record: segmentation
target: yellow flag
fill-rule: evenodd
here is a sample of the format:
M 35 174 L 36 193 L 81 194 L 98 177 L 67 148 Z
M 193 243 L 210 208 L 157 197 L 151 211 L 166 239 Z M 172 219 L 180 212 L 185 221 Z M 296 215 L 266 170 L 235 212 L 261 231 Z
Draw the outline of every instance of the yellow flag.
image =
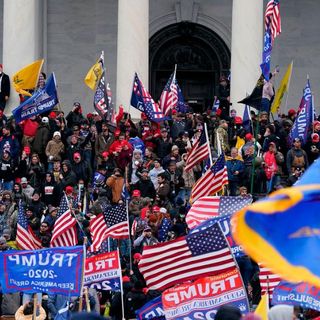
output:
M 100 80 L 102 73 L 103 70 L 101 58 L 90 68 L 84 80 L 85 84 L 92 90 L 94 91 L 99 80 Z
M 41 59 L 34 62 L 28 65 L 14 74 L 13 77 L 13 85 L 16 91 L 21 94 L 29 96 L 31 96 L 31 94 L 24 90 L 30 89 L 34 89 L 37 85 L 38 80 L 41 69 L 45 59 Z
M 277 91 L 271 108 L 271 112 L 273 113 L 277 112 L 278 108 L 280 107 L 283 96 L 285 92 L 288 92 L 290 81 L 292 72 L 293 64 L 293 60 L 289 65 L 285 74 L 282 79 L 279 87 Z
M 261 297 L 261 299 L 254 313 L 256 315 L 260 317 L 261 319 L 262 320 L 268 320 L 269 302 L 269 296 L 267 292 Z

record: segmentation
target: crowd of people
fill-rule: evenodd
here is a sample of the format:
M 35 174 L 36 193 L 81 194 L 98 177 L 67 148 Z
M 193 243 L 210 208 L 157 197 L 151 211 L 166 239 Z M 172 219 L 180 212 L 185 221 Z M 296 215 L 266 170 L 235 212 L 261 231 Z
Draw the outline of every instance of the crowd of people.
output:
M 85 236 L 91 242 L 91 236 L 89 228 L 90 220 L 102 211 L 102 204 L 122 204 L 128 200 L 131 239 L 112 243 L 121 247 L 121 264 L 124 286 L 125 315 L 127 319 L 136 317 L 134 312 L 159 293 L 148 289 L 138 266 L 144 246 L 170 240 L 189 233 L 185 218 L 190 207 L 189 200 L 192 188 L 203 173 L 206 162 L 200 163 L 190 171 L 185 170 L 188 153 L 207 125 L 213 159 L 217 159 L 219 146 L 225 154 L 229 184 L 224 189 L 223 195 L 243 196 L 251 192 L 254 200 L 280 188 L 293 185 L 311 163 L 317 159 L 320 151 L 320 121 L 314 121 L 307 144 L 303 146 L 299 138 L 290 141 L 289 134 L 297 113 L 291 108 L 287 114 L 279 115 L 275 121 L 267 111 L 252 110 L 249 126 L 244 126 L 242 117 L 234 110 L 230 110 L 228 82 L 223 76 L 220 80 L 220 108 L 214 112 L 210 108 L 202 113 L 195 113 L 189 109 L 185 114 L 172 110 L 171 120 L 160 123 L 150 122 L 144 113 L 137 123 L 121 107 L 114 124 L 108 123 L 96 112 L 84 114 L 80 102 L 75 102 L 72 109 L 66 116 L 62 110 L 54 109 L 50 113 L 35 116 L 17 124 L 13 117 L 7 118 L 0 109 L 0 182 L 1 186 L 0 219 L 0 251 L 19 249 L 16 242 L 17 224 L 19 206 L 23 206 L 28 224 L 41 241 L 44 248 L 49 246 L 62 195 L 66 194 L 73 208 L 73 214 L 78 220 L 78 244 L 82 244 Z M 117 319 L 121 319 L 121 301 L 119 293 L 90 291 L 90 309 Z M 241 271 L 245 273 L 246 285 L 251 300 L 255 305 L 259 300 L 259 293 L 255 294 L 258 266 L 246 256 L 239 264 Z M 21 313 L 22 296 L 18 294 L 1 294 L 1 314 L 14 314 L 17 310 Z M 66 300 L 61 296 L 44 296 L 41 301 L 46 310 L 44 317 L 54 317 Z M 133 263 L 129 264 L 129 255 L 133 256 Z M 128 191 L 130 197 L 124 196 L 124 190 Z

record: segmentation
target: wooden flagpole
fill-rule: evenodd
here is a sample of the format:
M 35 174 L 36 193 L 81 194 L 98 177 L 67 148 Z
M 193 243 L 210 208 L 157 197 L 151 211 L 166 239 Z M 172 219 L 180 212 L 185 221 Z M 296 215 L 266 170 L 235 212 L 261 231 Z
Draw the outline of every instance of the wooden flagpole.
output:
M 32 319 L 35 320 L 36 320 L 37 316 L 37 293 L 34 293 L 33 296 L 33 305 L 34 303 L 33 308 L 33 314 Z

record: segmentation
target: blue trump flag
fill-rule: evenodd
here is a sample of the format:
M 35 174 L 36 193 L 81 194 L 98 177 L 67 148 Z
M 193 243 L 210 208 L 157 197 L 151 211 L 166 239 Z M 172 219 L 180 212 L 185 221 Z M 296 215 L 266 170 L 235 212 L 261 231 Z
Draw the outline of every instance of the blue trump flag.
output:
M 189 107 L 188 106 L 185 102 L 183 94 L 181 89 L 176 80 L 177 91 L 178 93 L 178 102 L 176 108 L 177 112 L 184 113 L 188 112 L 189 111 Z
M 161 319 L 165 319 L 163 307 L 162 303 L 162 299 L 161 295 L 146 303 L 142 308 L 141 308 L 135 311 L 136 315 L 136 319 L 140 320 Z
M 250 107 L 247 105 L 245 105 L 243 116 L 243 127 L 246 131 L 247 132 L 252 132 L 251 118 L 250 111 Z
M 314 110 L 312 100 L 312 95 L 309 78 L 305 88 L 303 91 L 303 96 L 300 104 L 300 108 L 297 116 L 291 129 L 289 137 L 292 142 L 296 138 L 300 138 L 303 146 L 306 143 L 310 127 L 312 123 Z
M 233 234 L 236 241 L 243 246 L 245 251 L 256 261 L 263 261 L 264 265 L 280 276 L 281 278 L 291 282 L 305 282 L 319 287 L 320 281 L 320 267 L 319 258 L 320 236 L 320 221 L 319 217 L 320 205 L 320 160 L 313 163 L 302 177 L 298 184 L 293 187 L 280 190 L 273 193 L 268 197 L 251 205 L 235 214 L 232 221 L 234 227 Z
M 262 73 L 264 77 L 267 81 L 269 81 L 270 73 L 271 51 L 272 53 L 272 39 L 270 29 L 269 27 L 265 32 L 264 37 L 264 44 L 262 58 L 262 62 L 260 66 Z
M 315 310 L 320 311 L 320 289 L 303 282 L 295 284 L 283 281 L 282 280 L 275 289 L 273 293 L 272 305 L 280 304 L 293 305 L 297 305 L 306 308 Z
M 54 108 L 54 106 L 59 103 L 57 93 L 56 86 L 56 82 L 54 74 L 52 74 L 47 81 L 45 87 L 36 91 L 33 95 L 13 110 L 13 115 L 17 123 L 32 117 L 39 114 L 49 111 Z
M 54 294 L 71 295 L 76 296 L 80 294 L 82 283 L 83 258 L 84 254 L 82 245 L 75 247 L 59 247 L 46 249 L 27 251 L 5 251 L 0 253 L 0 280 L 3 293 L 22 292 L 31 293 L 44 292 L 50 294 Z

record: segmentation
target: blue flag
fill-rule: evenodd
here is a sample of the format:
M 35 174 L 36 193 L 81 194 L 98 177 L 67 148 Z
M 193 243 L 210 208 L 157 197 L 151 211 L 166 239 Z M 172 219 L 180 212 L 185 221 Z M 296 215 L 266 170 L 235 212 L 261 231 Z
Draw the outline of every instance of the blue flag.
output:
M 220 101 L 218 98 L 214 100 L 214 103 L 212 108 L 212 112 L 217 112 L 218 108 L 219 110 L 220 105 Z
M 59 247 L 37 250 L 19 251 L 15 250 L 9 251 L 2 251 L 0 254 L 0 280 L 3 293 L 21 292 L 32 293 L 44 292 L 50 294 L 57 294 L 79 296 L 82 284 L 83 260 L 83 246 L 75 247 Z
M 319 217 L 320 205 L 320 161 L 316 161 L 310 166 L 297 185 L 274 192 L 268 197 L 251 205 L 235 214 L 232 221 L 234 227 L 233 234 L 236 242 L 244 246 L 245 251 L 256 261 L 263 261 L 264 265 L 280 276 L 281 278 L 291 282 L 299 282 L 303 281 L 319 287 L 320 279 L 319 248 L 320 246 L 320 221 Z
M 167 120 L 158 104 L 154 101 L 149 92 L 147 91 L 136 73 L 135 73 L 133 86 L 131 98 L 131 104 L 133 107 L 146 114 L 147 118 L 151 121 L 159 122 L 162 121 Z
M 165 319 L 162 303 L 161 295 L 145 304 L 143 307 L 135 311 L 136 315 L 136 319 L 140 320 L 159 319 Z
M 246 131 L 247 132 L 252 132 L 251 118 L 250 111 L 250 107 L 247 105 L 245 105 L 243 116 L 243 127 Z
M 13 110 L 13 115 L 17 123 L 32 117 L 39 114 L 49 111 L 55 107 L 59 103 L 57 93 L 56 86 L 56 82 L 54 74 L 51 74 L 44 88 L 38 90 L 29 98 Z
M 306 85 L 306 86 L 303 92 L 303 96 L 301 101 L 300 106 L 299 112 L 291 129 L 289 137 L 292 142 L 296 138 L 300 138 L 302 145 L 306 144 L 309 131 L 312 124 L 313 116 L 314 109 L 312 103 L 312 95 L 309 78 Z
M 67 320 L 71 319 L 71 311 L 69 309 L 69 301 L 66 301 L 66 302 L 63 307 L 59 310 L 58 311 L 54 319 L 55 320 Z
M 275 289 L 273 293 L 272 305 L 280 304 L 293 305 L 293 306 L 298 305 L 304 308 L 320 311 L 320 289 L 303 282 L 295 284 L 283 281 L 282 280 Z
M 188 105 L 186 104 L 183 96 L 182 91 L 176 80 L 176 84 L 178 95 L 178 102 L 176 108 L 177 112 L 181 113 L 185 113 L 189 111 Z
M 272 39 L 270 29 L 269 27 L 265 32 L 264 37 L 264 44 L 262 58 L 262 62 L 260 66 L 262 73 L 264 77 L 267 81 L 269 81 L 270 69 L 271 56 L 272 48 Z

